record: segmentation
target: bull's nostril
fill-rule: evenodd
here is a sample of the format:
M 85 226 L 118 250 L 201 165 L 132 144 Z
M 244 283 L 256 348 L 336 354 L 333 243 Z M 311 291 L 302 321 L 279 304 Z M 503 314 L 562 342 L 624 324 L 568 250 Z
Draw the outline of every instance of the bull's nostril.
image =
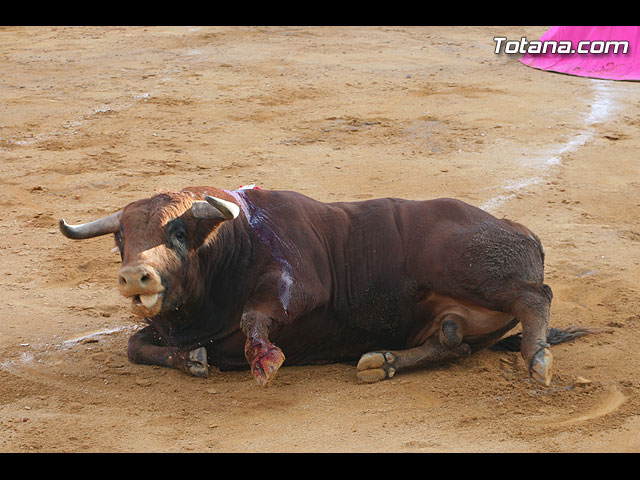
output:
M 158 289 L 160 284 L 160 280 L 159 276 L 153 268 L 142 265 L 135 266 L 127 266 L 122 268 L 119 273 L 119 287 L 122 293 L 129 295 L 137 293 L 141 290 L 145 292 Z

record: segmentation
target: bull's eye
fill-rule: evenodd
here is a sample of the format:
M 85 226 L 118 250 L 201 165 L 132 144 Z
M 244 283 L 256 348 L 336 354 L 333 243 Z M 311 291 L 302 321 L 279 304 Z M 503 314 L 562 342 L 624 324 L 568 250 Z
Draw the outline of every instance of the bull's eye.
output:
M 187 235 L 185 231 L 181 229 L 179 229 L 174 232 L 173 233 L 173 237 L 174 241 L 176 241 L 181 244 L 185 244 L 186 243 Z
M 167 246 L 182 255 L 186 254 L 188 242 L 188 234 L 184 222 L 180 219 L 175 219 L 167 224 L 166 237 Z

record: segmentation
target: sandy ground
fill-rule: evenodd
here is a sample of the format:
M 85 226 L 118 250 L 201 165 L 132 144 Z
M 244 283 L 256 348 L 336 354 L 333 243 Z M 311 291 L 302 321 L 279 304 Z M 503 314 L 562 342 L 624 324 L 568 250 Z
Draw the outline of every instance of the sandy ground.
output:
M 537 39 L 548 27 L 315 27 L 311 28 L 181 27 L 40 27 L 0 29 L 0 206 L 0 452 L 640 452 L 640 312 L 640 169 L 639 164 L 640 84 L 573 77 L 529 69 L 512 56 L 494 54 L 493 36 Z M 252 182 L 271 189 L 294 189 L 324 201 L 393 196 L 417 199 L 452 196 L 528 225 L 541 237 L 547 253 L 547 281 L 553 289 L 552 326 L 579 324 L 606 327 L 608 333 L 553 347 L 555 379 L 548 388 L 530 382 L 520 354 L 485 351 L 467 359 L 437 368 L 409 372 L 377 384 L 358 384 L 353 365 L 283 367 L 269 389 L 260 389 L 248 372 L 212 372 L 209 379 L 197 379 L 163 368 L 130 364 L 126 357 L 126 339 L 141 326 L 115 288 L 120 261 L 108 236 L 80 243 L 63 238 L 56 227 L 59 217 L 73 223 L 94 219 L 157 191 L 204 184 L 232 189 Z

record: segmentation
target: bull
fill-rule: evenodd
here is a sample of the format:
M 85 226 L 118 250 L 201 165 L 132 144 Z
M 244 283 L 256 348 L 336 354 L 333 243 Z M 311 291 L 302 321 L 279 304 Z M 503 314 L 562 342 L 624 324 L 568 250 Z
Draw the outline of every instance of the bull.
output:
M 509 350 L 519 350 L 531 377 L 547 387 L 552 379 L 552 356 L 549 345 L 574 339 L 596 330 L 587 328 L 548 329 L 552 291 L 544 282 L 544 252 L 539 238 L 523 224 L 499 218 L 459 200 L 446 198 L 421 201 L 385 198 L 354 202 L 323 203 L 296 192 L 255 189 L 226 190 L 210 187 L 189 187 L 177 192 L 164 192 L 133 202 L 112 215 L 80 225 L 69 225 L 61 218 L 60 231 L 70 239 L 85 239 L 112 233 L 123 263 L 118 277 L 120 294 L 131 300 L 131 310 L 149 324 L 129 337 L 127 355 L 132 363 L 160 365 L 205 378 L 211 365 L 222 371 L 248 367 L 259 385 L 267 386 L 286 359 L 288 366 L 357 361 L 356 374 L 359 381 L 372 382 L 392 377 L 401 370 L 464 358 L 483 348 L 510 344 Z M 523 331 L 515 336 L 502 338 L 520 322 Z

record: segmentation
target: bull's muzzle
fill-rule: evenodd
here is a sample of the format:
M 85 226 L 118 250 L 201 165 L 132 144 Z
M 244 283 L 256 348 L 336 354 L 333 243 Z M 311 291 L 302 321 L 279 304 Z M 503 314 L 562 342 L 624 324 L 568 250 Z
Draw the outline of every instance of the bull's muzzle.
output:
M 119 289 L 121 294 L 132 299 L 132 306 L 134 313 L 141 315 L 153 315 L 159 312 L 162 303 L 161 299 L 164 288 L 159 274 L 152 266 L 146 265 L 137 265 L 133 266 L 126 266 L 121 269 L 119 275 Z

